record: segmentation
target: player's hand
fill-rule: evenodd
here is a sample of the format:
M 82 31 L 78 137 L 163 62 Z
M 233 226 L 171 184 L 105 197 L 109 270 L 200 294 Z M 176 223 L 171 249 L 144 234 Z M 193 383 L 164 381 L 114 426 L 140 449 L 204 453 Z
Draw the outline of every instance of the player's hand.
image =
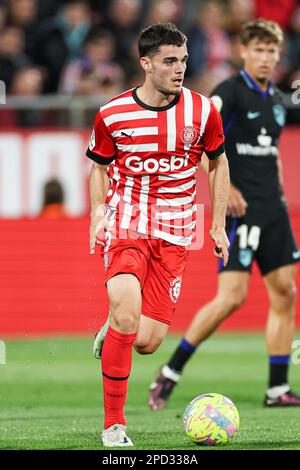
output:
M 226 266 L 228 262 L 229 257 L 229 253 L 228 249 L 230 245 L 228 238 L 226 234 L 225 229 L 221 229 L 217 230 L 211 229 L 210 231 L 210 235 L 212 239 L 215 243 L 214 252 L 214 256 L 218 257 L 219 258 L 223 258 L 224 262 L 224 266 Z
M 241 217 L 245 215 L 247 210 L 248 205 L 242 194 L 236 187 L 231 184 L 230 187 L 229 198 L 227 210 L 227 215 L 229 215 L 233 217 Z
M 108 227 L 108 221 L 104 213 L 104 205 L 100 205 L 93 209 L 91 213 L 90 232 L 90 254 L 94 254 L 95 250 L 95 245 L 98 244 L 104 246 L 105 243 L 104 238 L 104 233 Z

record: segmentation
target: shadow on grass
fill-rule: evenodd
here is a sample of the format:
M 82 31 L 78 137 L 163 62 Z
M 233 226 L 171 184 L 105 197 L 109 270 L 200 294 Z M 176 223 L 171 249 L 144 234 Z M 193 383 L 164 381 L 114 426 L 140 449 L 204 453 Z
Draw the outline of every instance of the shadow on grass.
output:
M 22 441 L 16 438 L 16 442 L 14 446 L 12 443 L 4 445 L 0 445 L 0 450 L 94 450 L 100 450 L 102 446 L 100 438 L 100 432 L 76 432 L 76 439 L 74 439 L 74 433 L 69 433 L 71 434 L 65 433 L 60 439 L 54 440 L 50 440 L 43 439 L 43 442 L 36 440 L 34 445 Z M 65 441 L 65 445 L 61 444 L 63 439 Z
M 22 416 L 7 418 L 1 418 L 1 423 L 6 422 L 23 420 L 24 421 L 39 420 L 37 421 L 48 420 L 61 420 L 70 419 L 74 420 L 81 419 L 99 419 L 99 414 L 87 415 L 65 415 L 57 416 L 49 414 L 48 416 L 35 416 L 37 415 L 29 416 Z

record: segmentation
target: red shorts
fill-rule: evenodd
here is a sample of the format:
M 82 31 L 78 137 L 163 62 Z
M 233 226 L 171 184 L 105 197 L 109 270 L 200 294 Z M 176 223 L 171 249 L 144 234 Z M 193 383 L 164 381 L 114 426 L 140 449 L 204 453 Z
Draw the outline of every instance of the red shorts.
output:
M 113 238 L 105 248 L 102 255 L 104 263 L 105 273 L 105 282 L 119 274 L 125 273 L 135 275 L 140 281 L 142 292 L 142 314 L 166 324 L 170 324 L 179 298 L 182 280 L 186 264 L 188 251 L 187 247 L 175 245 L 161 239 L 117 239 Z

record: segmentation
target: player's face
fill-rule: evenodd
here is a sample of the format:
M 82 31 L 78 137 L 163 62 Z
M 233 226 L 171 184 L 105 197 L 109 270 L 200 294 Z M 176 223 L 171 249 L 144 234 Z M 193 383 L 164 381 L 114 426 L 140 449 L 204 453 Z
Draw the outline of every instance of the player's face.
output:
M 177 95 L 180 93 L 183 82 L 188 57 L 186 45 L 179 46 L 171 45 L 161 45 L 158 53 L 151 57 L 145 57 L 143 67 L 146 73 L 147 79 L 151 80 L 152 84 L 156 90 L 165 95 Z
M 241 48 L 241 56 L 244 61 L 244 65 L 245 69 L 249 74 L 251 76 L 260 82 L 263 82 L 271 78 L 273 72 L 280 58 L 280 47 L 278 44 L 270 42 L 270 43 L 263 42 L 256 39 L 252 39 L 246 46 L 242 45 Z

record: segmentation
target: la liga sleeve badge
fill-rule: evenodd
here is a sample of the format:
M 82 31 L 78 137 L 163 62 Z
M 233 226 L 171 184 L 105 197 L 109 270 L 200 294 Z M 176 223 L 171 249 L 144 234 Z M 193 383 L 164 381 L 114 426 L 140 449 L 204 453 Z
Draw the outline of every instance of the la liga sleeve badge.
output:
M 91 152 L 94 148 L 96 144 L 95 139 L 95 130 L 93 129 L 90 139 L 89 144 L 89 150 L 91 150 Z

